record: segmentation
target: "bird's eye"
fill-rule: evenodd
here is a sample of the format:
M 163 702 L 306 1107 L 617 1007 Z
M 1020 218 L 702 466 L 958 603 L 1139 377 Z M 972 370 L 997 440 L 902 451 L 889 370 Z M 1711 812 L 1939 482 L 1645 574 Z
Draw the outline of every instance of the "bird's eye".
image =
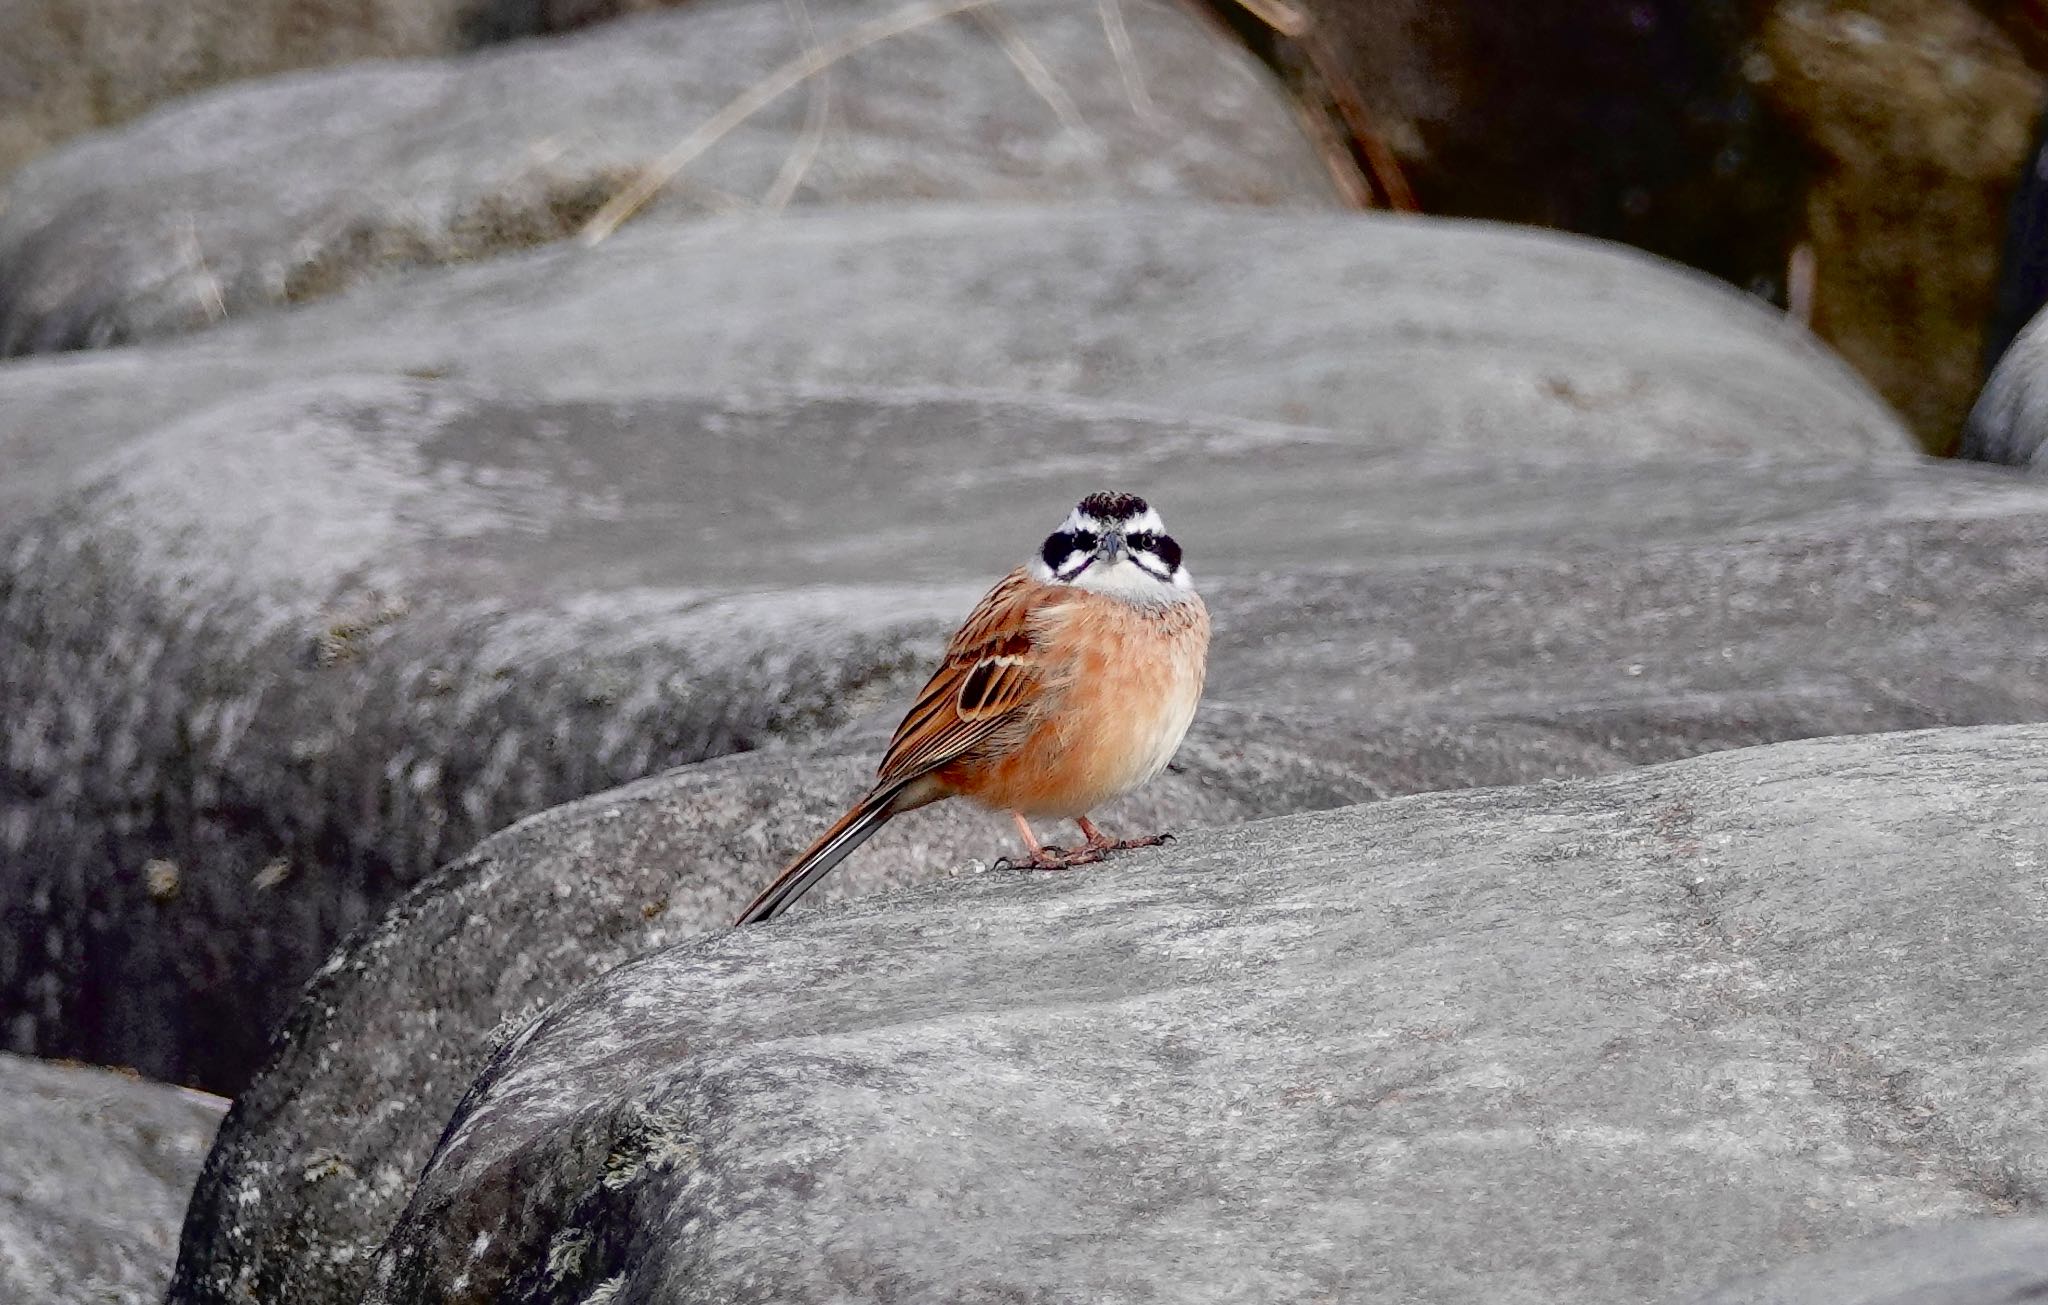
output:
M 1126 543 L 1131 550 L 1136 551 L 1150 552 L 1156 549 L 1159 537 L 1150 532 L 1139 532 L 1126 536 Z
M 1097 547 L 1099 540 L 1097 535 L 1092 532 L 1084 531 L 1075 531 L 1072 535 L 1073 546 L 1078 550 L 1091 552 Z

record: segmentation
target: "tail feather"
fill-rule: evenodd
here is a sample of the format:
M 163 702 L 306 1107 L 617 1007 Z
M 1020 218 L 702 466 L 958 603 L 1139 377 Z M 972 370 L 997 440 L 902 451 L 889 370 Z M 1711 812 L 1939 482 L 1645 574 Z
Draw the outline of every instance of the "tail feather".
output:
M 736 917 L 736 926 L 772 919 L 788 908 L 843 859 L 862 844 L 902 808 L 897 805 L 904 786 L 899 784 L 870 792 L 789 865 Z

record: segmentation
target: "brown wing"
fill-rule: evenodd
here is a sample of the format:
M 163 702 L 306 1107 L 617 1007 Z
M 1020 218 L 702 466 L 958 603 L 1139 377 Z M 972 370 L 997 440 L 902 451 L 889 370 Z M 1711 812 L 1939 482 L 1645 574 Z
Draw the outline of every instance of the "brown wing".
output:
M 927 683 L 896 732 L 878 770 L 878 783 L 884 785 L 939 769 L 966 754 L 1024 716 L 1042 683 L 1027 618 L 1044 596 L 1045 587 L 1021 569 L 1004 578 L 984 598 L 950 642 L 941 666 Z

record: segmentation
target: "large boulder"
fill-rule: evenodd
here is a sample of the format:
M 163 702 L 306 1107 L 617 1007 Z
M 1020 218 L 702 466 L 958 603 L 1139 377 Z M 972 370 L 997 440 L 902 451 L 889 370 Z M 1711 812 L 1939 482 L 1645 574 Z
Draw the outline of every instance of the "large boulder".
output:
M 1489 460 L 1421 449 L 1390 464 L 1302 439 L 1198 444 L 1168 428 L 1137 426 L 1089 463 L 1135 485 L 1154 479 L 1218 620 L 1210 693 L 1176 769 L 1105 818 L 1110 827 L 1191 829 L 1404 793 L 1588 774 L 1776 739 L 1943 723 L 2048 719 L 2044 580 L 2034 560 L 2048 543 L 2048 487 L 1992 472 L 1902 462 L 1525 464 L 1508 473 Z M 324 966 L 293 1013 L 273 1062 L 240 1096 L 196 1192 L 184 1234 L 177 1301 L 350 1300 L 451 1110 L 494 1046 L 549 1003 L 613 965 L 713 929 L 860 789 L 901 704 L 887 699 L 828 742 L 719 759 L 544 813 L 500 833 L 414 892 Z M 984 865 L 1012 847 L 1005 821 L 946 805 L 895 822 L 797 909 L 802 916 L 842 898 Z M 1008 522 L 1017 512 L 977 493 L 1050 498 L 1025 471 L 963 488 L 974 520 Z M 974 589 L 934 589 L 933 606 L 965 611 Z M 904 556 L 929 554 L 939 536 L 896 533 Z M 869 589 L 848 588 L 832 611 L 857 611 Z M 957 538 L 943 547 L 997 549 L 995 541 Z
M 630 231 L 596 253 L 538 252 L 159 346 L 16 364 L 1 374 L 0 717 L 13 722 L 0 764 L 0 1009 L 12 1048 L 137 1065 L 155 1076 L 235 1091 L 258 1062 L 267 1030 L 332 943 L 430 870 L 517 817 L 672 765 L 825 730 L 900 695 L 976 586 L 1014 564 L 1074 497 L 1115 477 L 1182 513 L 1205 574 L 1308 571 L 1444 553 L 1504 557 L 1540 541 L 1574 549 L 1616 529 L 1647 542 L 1815 505 L 1795 487 L 1830 466 L 1888 496 L 1917 470 L 1885 410 L 1809 342 L 1730 290 L 1588 242 L 1491 228 L 1223 210 L 911 208 L 796 216 L 752 232 Z M 1722 498 L 1687 496 L 1688 468 L 1751 460 L 1768 467 Z M 944 385 L 1041 392 L 1035 399 L 937 392 Z M 902 395 L 827 392 L 830 385 L 903 387 Z
M 1995 317 L 1999 253 L 2010 198 L 2025 166 L 2044 82 L 2020 43 L 1994 20 L 1994 13 L 2029 6 L 1964 0 L 1867 0 L 1854 4 L 1812 4 L 1802 0 L 1772 0 L 1753 54 L 1756 88 L 1812 160 L 1803 193 L 1799 235 L 1813 254 L 1813 324 L 1901 413 L 1932 452 L 1952 452 L 1984 374 L 1983 345 Z
M 439 53 L 506 32 L 499 13 L 524 6 L 526 0 L 178 0 L 12 0 L 0 9 L 0 180 L 27 159 L 74 134 L 129 119 L 164 100 L 237 78 L 351 60 Z
M 1638 1302 L 1700 1292 L 1808 1249 L 1902 1225 L 2025 1209 L 2048 1177 L 2048 961 L 2040 947 L 2048 726 L 1927 732 L 1776 745 L 1568 784 L 1429 795 L 1206 832 L 1098 871 L 1056 876 L 1006 873 L 885 897 L 666 949 L 615 970 L 556 1004 L 502 1047 L 455 1114 L 380 1260 L 370 1301 L 729 1300 L 1318 1299 L 1368 1292 L 1390 1299 Z
M 168 107 L 123 130 L 83 139 L 25 168 L 11 183 L 0 230 L 0 355 L 102 345 L 167 334 L 334 293 L 378 272 L 478 259 L 565 237 L 742 94 L 806 50 L 806 35 L 783 0 L 698 0 L 685 8 L 555 40 L 496 47 L 466 58 L 365 64 L 241 86 Z M 764 107 L 689 163 L 654 212 L 760 211 L 762 202 L 1173 200 L 1335 206 L 1329 174 L 1271 75 L 1225 34 L 1169 0 L 1121 0 L 1130 66 L 1121 67 L 1095 0 L 1003 0 L 997 26 L 970 12 L 937 17 L 867 47 Z M 902 8 L 891 0 L 820 5 L 811 37 L 821 49 L 860 35 Z
M 339 375 L 440 376 L 547 397 L 607 402 L 640 394 L 772 386 L 945 387 L 1105 398 L 1182 412 L 1326 427 L 1503 456 L 1576 452 L 1596 460 L 1680 452 L 1903 453 L 1911 437 L 1836 356 L 1748 296 L 1676 266 L 1600 242 L 1489 224 L 1164 204 L 1053 207 L 969 205 L 878 206 L 630 227 L 594 250 L 556 246 L 367 288 L 315 305 L 142 348 L 15 362 L 0 373 L 1 520 L 44 503 L 95 457 L 171 420 L 280 381 Z
M 103 1070 L 38 1062 L 0 1053 L 0 1300 L 30 1305 L 151 1305 L 160 1300 L 172 1266 L 178 1226 L 192 1184 L 227 1102 L 204 1094 L 140 1081 Z

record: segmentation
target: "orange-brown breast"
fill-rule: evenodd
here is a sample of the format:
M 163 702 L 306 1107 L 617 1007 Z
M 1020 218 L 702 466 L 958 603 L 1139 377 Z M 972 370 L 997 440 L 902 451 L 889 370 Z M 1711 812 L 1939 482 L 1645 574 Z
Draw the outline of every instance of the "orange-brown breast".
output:
M 1143 605 L 1081 590 L 1070 590 L 1032 614 L 1033 653 L 1045 676 L 1042 703 L 1023 738 L 995 752 L 962 758 L 937 774 L 950 789 L 985 806 L 1043 818 L 1077 817 L 1153 777 L 1167 764 L 1187 731 L 1203 688 L 1210 619 L 1198 596 L 1162 605 Z

